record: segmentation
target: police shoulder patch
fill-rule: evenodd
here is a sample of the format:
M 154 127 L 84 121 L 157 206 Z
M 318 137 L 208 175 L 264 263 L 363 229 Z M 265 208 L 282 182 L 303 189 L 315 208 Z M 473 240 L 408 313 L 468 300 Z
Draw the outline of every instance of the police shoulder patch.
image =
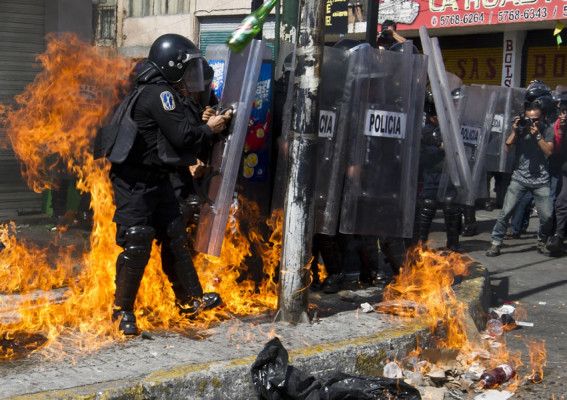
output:
M 176 105 L 175 104 L 174 97 L 171 92 L 167 91 L 165 91 L 160 94 L 160 96 L 164 110 L 169 111 L 174 110 Z

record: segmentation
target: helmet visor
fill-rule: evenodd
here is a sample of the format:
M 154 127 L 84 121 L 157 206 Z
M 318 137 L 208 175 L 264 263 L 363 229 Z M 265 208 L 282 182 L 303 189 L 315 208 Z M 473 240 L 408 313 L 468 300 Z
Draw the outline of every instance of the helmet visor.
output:
M 199 57 L 191 58 L 187 61 L 187 66 L 183 78 L 184 85 L 188 92 L 200 92 L 204 90 L 204 76 L 203 72 L 201 56 L 197 56 Z

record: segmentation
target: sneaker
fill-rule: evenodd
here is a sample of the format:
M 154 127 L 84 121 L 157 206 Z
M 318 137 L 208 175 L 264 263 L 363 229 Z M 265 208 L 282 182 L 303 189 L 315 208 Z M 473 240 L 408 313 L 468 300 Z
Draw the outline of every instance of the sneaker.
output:
M 342 286 L 342 282 L 344 281 L 345 277 L 344 273 L 337 274 L 333 274 L 327 277 L 324 281 L 322 285 L 322 291 L 327 294 L 336 293 L 340 291 Z
M 114 310 L 112 316 L 112 321 L 119 321 L 119 330 L 125 335 L 138 335 L 138 329 L 136 323 L 136 318 L 133 312 L 131 311 L 118 310 Z
M 550 252 L 547 248 L 546 244 L 547 243 L 541 240 L 538 240 L 536 250 L 537 248 L 537 252 L 544 255 L 549 257 L 551 253 Z
M 557 235 L 555 235 L 549 239 L 546 245 L 547 250 L 552 253 L 557 254 L 562 254 L 564 251 L 563 238 L 562 238 Z
M 486 256 L 491 257 L 495 257 L 500 255 L 501 247 L 501 245 L 496 245 L 492 244 L 490 248 L 487 250 L 486 255 Z

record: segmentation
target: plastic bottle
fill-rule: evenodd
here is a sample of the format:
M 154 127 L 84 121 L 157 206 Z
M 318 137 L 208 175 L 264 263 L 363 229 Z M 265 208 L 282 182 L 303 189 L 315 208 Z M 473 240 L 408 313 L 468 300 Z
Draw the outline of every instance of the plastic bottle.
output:
M 495 336 L 501 336 L 503 332 L 503 325 L 501 320 L 499 319 L 492 319 L 487 322 L 487 330 L 490 335 Z
M 491 370 L 485 372 L 481 375 L 480 379 L 480 383 L 485 389 L 489 389 L 501 384 L 507 381 L 516 375 L 514 368 L 507 364 L 502 364 Z
M 238 53 L 244 49 L 248 44 L 259 32 L 262 28 L 264 22 L 277 2 L 277 0 L 266 0 L 259 8 L 243 19 L 241 23 L 235 31 L 233 31 L 227 42 L 228 47 L 235 53 Z
M 403 378 L 403 372 L 399 366 L 396 362 L 390 362 L 384 366 L 384 376 L 388 378 L 395 379 Z

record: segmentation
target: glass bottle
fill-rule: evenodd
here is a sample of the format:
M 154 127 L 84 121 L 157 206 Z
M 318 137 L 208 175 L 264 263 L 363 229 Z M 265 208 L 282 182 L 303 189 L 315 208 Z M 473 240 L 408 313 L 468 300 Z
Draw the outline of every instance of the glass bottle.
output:
M 278 0 L 266 0 L 259 8 L 243 19 L 241 23 L 236 30 L 232 32 L 231 36 L 227 39 L 227 44 L 231 51 L 238 53 L 244 49 L 248 44 L 258 33 L 262 28 L 263 24 Z

